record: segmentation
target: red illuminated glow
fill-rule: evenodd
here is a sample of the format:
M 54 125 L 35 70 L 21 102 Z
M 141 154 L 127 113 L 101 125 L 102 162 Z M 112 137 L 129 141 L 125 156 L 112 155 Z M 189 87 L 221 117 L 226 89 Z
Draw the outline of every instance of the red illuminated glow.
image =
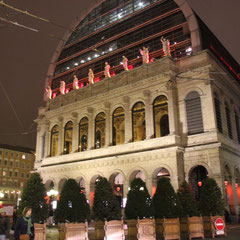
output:
M 198 181 L 198 186 L 201 187 L 202 185 L 202 181 Z

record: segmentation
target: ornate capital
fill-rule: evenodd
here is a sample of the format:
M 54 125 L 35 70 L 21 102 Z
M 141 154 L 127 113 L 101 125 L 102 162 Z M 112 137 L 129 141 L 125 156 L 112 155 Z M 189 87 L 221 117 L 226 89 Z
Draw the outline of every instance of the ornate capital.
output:
M 168 90 L 172 90 L 176 88 L 176 79 L 177 78 L 173 77 L 171 78 L 170 78 L 166 84 L 167 91 Z
M 63 122 L 63 118 L 64 117 L 60 116 L 59 115 L 58 120 L 61 124 Z
M 149 91 L 151 90 L 144 90 L 143 93 L 144 97 L 150 97 L 151 92 Z
M 124 96 L 123 99 L 124 104 L 125 103 L 129 103 L 130 101 L 130 97 L 128 96 Z
M 76 112 L 72 112 L 72 116 L 73 118 L 77 118 L 78 117 L 78 113 Z
M 88 113 L 93 113 L 93 108 L 92 107 L 88 107 L 87 109 Z
M 110 108 L 111 104 L 110 102 L 104 102 L 104 107 L 106 108 Z

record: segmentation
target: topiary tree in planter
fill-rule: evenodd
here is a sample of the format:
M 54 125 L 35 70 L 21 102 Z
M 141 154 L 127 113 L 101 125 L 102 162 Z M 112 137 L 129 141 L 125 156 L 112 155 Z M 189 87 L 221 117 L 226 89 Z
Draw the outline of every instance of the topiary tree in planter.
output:
M 145 181 L 144 183 L 143 180 L 139 178 L 135 178 L 131 183 L 129 193 L 128 191 L 127 197 L 127 201 L 125 209 L 125 214 L 127 219 L 134 219 L 141 218 L 139 219 L 146 218 L 150 218 L 154 216 L 154 209 L 151 198 L 146 187 Z
M 46 190 L 39 173 L 33 173 L 29 179 L 26 183 L 25 187 L 23 189 L 22 196 L 21 194 L 21 199 L 18 211 L 18 215 L 21 215 L 22 212 L 25 207 L 31 207 L 32 209 L 32 217 L 35 223 L 42 223 L 47 219 L 48 215 L 48 206 L 45 199 L 46 195 Z
M 203 216 L 210 216 L 210 215 L 214 216 L 218 215 L 223 216 L 224 214 L 224 204 L 221 191 L 216 182 L 215 179 L 211 178 L 208 178 L 205 182 L 202 188 L 200 197 L 200 201 L 199 206 L 200 206 L 200 210 Z
M 169 179 L 167 178 L 160 178 L 157 183 L 157 187 L 155 195 L 153 197 L 153 202 L 155 210 L 155 218 L 164 218 L 162 217 L 171 218 L 175 218 L 181 216 L 181 212 L 182 210 L 179 199 L 172 186 Z
M 82 192 L 80 187 L 74 179 L 68 179 L 64 184 L 60 197 L 60 198 L 57 204 L 57 208 L 55 212 L 55 217 L 58 222 L 63 223 L 66 221 L 80 223 L 84 223 L 86 219 L 89 219 L 90 215 L 90 208 L 88 203 L 87 202 L 85 194 Z
M 194 193 L 189 184 L 185 181 L 180 185 L 177 194 L 182 207 L 182 216 L 191 216 L 189 217 L 196 216 L 200 216 L 200 213 L 197 202 L 195 199 Z
M 120 220 L 121 218 L 121 210 L 118 202 L 111 185 L 109 181 L 105 178 L 104 177 L 100 177 L 98 182 L 96 182 L 93 207 L 93 218 L 98 221 L 103 221 L 106 219 L 107 221 L 114 220 Z

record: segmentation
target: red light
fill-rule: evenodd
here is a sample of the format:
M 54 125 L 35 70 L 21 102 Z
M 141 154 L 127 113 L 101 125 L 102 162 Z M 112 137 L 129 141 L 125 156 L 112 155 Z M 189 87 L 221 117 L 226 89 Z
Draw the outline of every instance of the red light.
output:
M 151 58 L 149 62 L 153 62 L 154 60 L 154 58 Z
M 133 65 L 129 65 L 128 68 L 129 70 L 133 69 Z
M 52 96 L 52 98 L 55 98 L 57 93 L 53 93 Z
M 228 184 L 228 181 L 225 181 L 225 186 L 229 185 Z
M 80 87 L 81 89 L 84 85 L 82 82 L 80 85 Z
M 115 72 L 111 72 L 111 77 L 115 76 Z
M 121 189 L 119 188 L 121 187 L 118 187 L 116 189 L 118 193 Z
M 238 187 L 238 183 L 236 183 L 236 189 Z
M 80 193 L 84 193 L 83 189 L 82 191 L 81 189 Z
M 202 186 L 202 182 L 200 181 L 198 181 L 198 186 L 201 187 Z
M 95 79 L 94 77 L 94 82 L 99 82 L 100 80 L 99 76 L 98 78 L 97 76 Z
M 69 88 L 68 87 L 65 91 L 67 94 L 69 92 Z

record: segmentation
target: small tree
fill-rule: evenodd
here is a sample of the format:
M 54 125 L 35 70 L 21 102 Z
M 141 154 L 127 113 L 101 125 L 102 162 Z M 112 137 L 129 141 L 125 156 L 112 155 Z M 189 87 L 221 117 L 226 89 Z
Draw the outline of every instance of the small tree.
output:
M 135 178 L 131 183 L 130 189 L 127 195 L 127 201 L 125 210 L 125 214 L 127 219 L 136 219 L 139 217 L 140 219 L 145 218 L 150 218 L 154 216 L 154 209 L 151 198 L 146 187 L 145 181 L 144 183 L 143 180 L 139 178 Z
M 32 209 L 32 216 L 34 220 L 34 222 L 38 223 L 42 223 L 43 222 L 47 219 L 48 215 L 48 206 L 45 199 L 46 195 L 46 190 L 39 173 L 33 173 L 23 189 L 23 192 L 21 196 L 21 199 L 18 211 L 18 215 L 21 215 L 22 212 L 25 207 L 31 207 Z
M 157 183 L 157 187 L 156 192 L 153 198 L 153 200 L 155 211 L 155 218 L 162 218 L 164 217 L 169 218 L 173 218 L 180 217 L 181 215 L 181 207 L 179 199 L 172 186 L 169 179 L 165 178 L 160 178 Z
M 110 182 L 108 182 L 106 178 L 100 177 L 98 182 L 96 182 L 96 186 L 95 190 L 93 208 L 93 216 L 95 220 L 99 220 L 103 221 L 106 219 L 107 221 L 114 220 L 120 220 L 121 218 L 121 210 L 119 204 L 111 186 Z
M 68 179 L 64 184 L 60 197 L 60 198 L 57 204 L 57 208 L 55 212 L 55 217 L 58 222 L 65 222 L 66 220 L 70 222 L 79 222 L 77 223 L 85 222 L 86 219 L 89 219 L 90 213 L 90 208 L 88 203 L 87 202 L 85 195 L 78 184 L 77 183 L 74 179 Z
M 200 198 L 200 209 L 203 216 L 208 216 L 212 215 L 214 216 L 219 215 L 223 215 L 224 213 L 224 204 L 221 191 L 216 182 L 215 179 L 211 178 L 207 178 L 202 188 Z
M 178 196 L 182 207 L 182 215 L 185 216 L 191 216 L 189 217 L 196 216 L 200 216 L 200 211 L 199 211 L 197 202 L 195 199 L 194 193 L 190 185 L 185 181 L 180 185 L 180 186 L 177 193 Z

